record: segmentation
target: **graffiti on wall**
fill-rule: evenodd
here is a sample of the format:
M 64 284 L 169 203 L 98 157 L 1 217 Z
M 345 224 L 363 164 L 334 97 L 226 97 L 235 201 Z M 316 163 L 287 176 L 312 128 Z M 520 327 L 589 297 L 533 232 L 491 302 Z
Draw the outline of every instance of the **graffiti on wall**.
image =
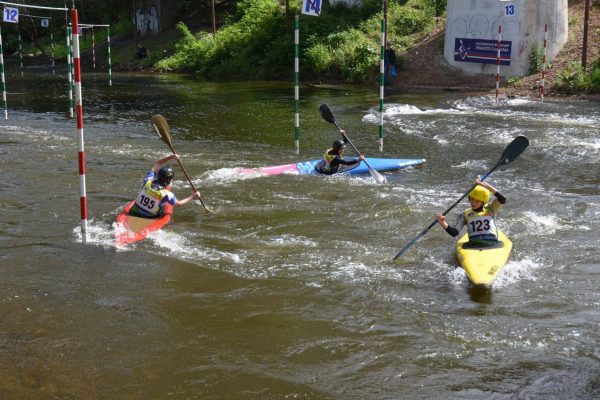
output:
M 481 14 L 465 15 L 455 19 L 451 23 L 450 33 L 453 38 L 473 38 L 471 39 L 481 38 L 496 39 L 498 35 L 498 26 L 502 25 L 503 34 L 502 35 L 503 39 L 515 41 L 516 37 L 514 37 L 520 30 L 520 22 L 502 17 L 492 20 Z
M 136 25 L 138 33 L 142 35 L 151 34 L 157 34 L 159 31 L 159 22 L 157 9 L 155 6 L 151 6 L 147 8 L 138 8 L 136 11 Z

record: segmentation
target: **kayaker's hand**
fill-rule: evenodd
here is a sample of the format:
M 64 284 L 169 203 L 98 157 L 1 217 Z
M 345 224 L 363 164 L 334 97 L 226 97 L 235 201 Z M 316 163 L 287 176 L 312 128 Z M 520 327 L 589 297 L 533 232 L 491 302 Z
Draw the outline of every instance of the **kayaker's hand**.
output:
M 180 160 L 180 155 L 176 154 L 173 154 L 171 157 L 171 159 L 175 159 Z
M 366 158 L 362 155 L 360 155 L 359 158 L 360 161 L 364 161 L 365 159 Z
M 488 190 L 493 194 L 495 194 L 497 190 L 493 186 L 488 183 L 484 181 L 481 181 L 480 178 L 477 178 L 476 180 L 476 184 Z
M 192 196 L 193 199 L 198 199 L 202 196 L 201 195 L 199 191 L 197 191 L 193 193 Z
M 436 219 L 441 226 L 445 229 L 449 226 L 448 225 L 446 221 L 446 217 L 445 216 L 441 214 L 437 214 L 436 217 Z

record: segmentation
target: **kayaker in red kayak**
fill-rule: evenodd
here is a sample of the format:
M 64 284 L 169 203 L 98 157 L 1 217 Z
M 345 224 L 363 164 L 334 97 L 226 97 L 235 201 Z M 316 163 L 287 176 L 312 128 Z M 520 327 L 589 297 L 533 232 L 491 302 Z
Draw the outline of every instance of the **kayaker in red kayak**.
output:
M 183 206 L 195 199 L 201 198 L 200 192 L 197 191 L 188 197 L 178 201 L 176 197 L 168 188 L 174 178 L 174 173 L 171 167 L 163 165 L 167 162 L 174 159 L 179 159 L 179 155 L 174 154 L 160 159 L 155 162 L 151 170 L 147 172 L 141 192 L 138 195 L 134 204 L 129 211 L 129 215 L 146 218 L 161 218 L 164 212 L 164 206 L 167 202 L 176 207 Z
M 348 141 L 344 130 L 340 130 L 343 139 L 338 139 L 334 141 L 332 147 L 326 151 L 321 162 L 315 165 L 315 170 L 319 173 L 328 175 L 335 174 L 339 169 L 340 165 L 352 166 L 358 164 L 365 159 L 362 155 L 357 159 L 345 159 L 343 156 L 346 144 Z
M 475 188 L 469 194 L 469 200 L 471 207 L 458 215 L 454 228 L 446 222 L 446 216 L 437 213 L 436 218 L 440 225 L 453 237 L 457 236 L 464 226 L 468 226 L 469 244 L 484 245 L 492 245 L 498 242 L 498 229 L 495 222 L 495 217 L 500 209 L 506 201 L 505 197 L 497 191 L 497 189 L 488 183 L 477 179 Z M 493 193 L 495 199 L 491 202 L 488 201 Z

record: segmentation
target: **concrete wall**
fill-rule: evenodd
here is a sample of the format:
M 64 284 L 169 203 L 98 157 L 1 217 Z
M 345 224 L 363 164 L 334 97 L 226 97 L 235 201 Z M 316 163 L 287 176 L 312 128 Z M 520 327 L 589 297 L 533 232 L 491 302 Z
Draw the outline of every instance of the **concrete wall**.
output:
M 496 73 L 496 65 L 455 61 L 455 38 L 483 39 L 498 41 L 498 26 L 502 25 L 502 41 L 512 41 L 510 66 L 501 66 L 501 76 L 520 76 L 528 74 L 529 68 L 529 57 L 532 49 L 536 46 L 543 46 L 544 34 L 544 25 L 548 23 L 547 59 L 551 61 L 567 41 L 568 29 L 568 0 L 515 0 L 511 1 L 489 0 L 448 0 L 447 20 L 444 51 L 444 56 L 449 63 L 470 74 L 485 74 L 492 75 Z M 507 15 L 505 7 L 513 4 L 515 11 L 514 15 Z

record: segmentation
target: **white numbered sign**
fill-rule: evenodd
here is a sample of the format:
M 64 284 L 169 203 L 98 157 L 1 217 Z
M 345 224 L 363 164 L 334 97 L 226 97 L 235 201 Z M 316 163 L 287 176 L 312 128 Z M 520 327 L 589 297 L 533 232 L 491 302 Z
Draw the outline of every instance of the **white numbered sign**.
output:
M 5 5 L 3 15 L 3 20 L 4 22 L 13 23 L 18 23 L 19 12 L 19 8 L 7 7 Z
M 314 16 L 319 16 L 321 12 L 321 0 L 303 0 L 302 7 L 302 14 Z
M 46 28 L 49 27 L 49 19 L 41 19 L 41 26 Z
M 516 13 L 516 6 L 513 4 L 509 4 L 504 6 L 504 12 L 505 16 L 514 16 Z

